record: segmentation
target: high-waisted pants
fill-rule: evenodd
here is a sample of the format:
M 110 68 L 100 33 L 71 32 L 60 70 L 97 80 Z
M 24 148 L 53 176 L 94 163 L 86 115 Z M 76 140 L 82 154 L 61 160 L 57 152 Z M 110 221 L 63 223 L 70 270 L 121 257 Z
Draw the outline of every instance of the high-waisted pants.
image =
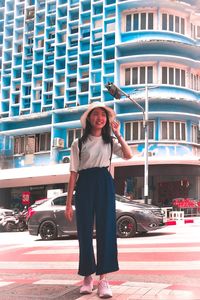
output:
M 78 237 L 79 243 L 79 268 L 78 275 L 87 276 L 94 273 L 98 275 L 116 271 L 120 268 L 118 267 L 117 250 L 116 225 L 115 199 L 114 182 L 107 168 L 96 168 L 96 167 L 80 171 L 77 183 L 75 201 Z M 94 223 L 96 228 L 96 260 L 95 258 L 93 244 L 93 233 Z

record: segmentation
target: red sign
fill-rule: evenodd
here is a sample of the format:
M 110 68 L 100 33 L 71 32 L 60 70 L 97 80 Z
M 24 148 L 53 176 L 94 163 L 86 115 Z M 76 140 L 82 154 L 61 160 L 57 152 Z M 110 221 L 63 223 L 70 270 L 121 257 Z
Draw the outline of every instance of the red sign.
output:
M 30 203 L 30 192 L 22 192 L 22 204 L 25 205 L 29 205 Z

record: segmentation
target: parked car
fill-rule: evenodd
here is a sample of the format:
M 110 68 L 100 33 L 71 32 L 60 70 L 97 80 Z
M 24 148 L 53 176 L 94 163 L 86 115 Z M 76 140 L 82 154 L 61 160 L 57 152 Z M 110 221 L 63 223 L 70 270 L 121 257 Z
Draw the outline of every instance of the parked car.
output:
M 10 209 L 0 208 L 0 217 L 1 215 L 12 216 L 14 213 L 14 211 Z
M 1 208 L 0 209 L 0 231 L 7 231 L 6 228 L 7 220 L 11 218 L 12 219 L 16 218 L 14 216 L 14 211 L 9 209 Z
M 43 240 L 49 240 L 64 236 L 77 235 L 76 224 L 75 207 L 73 203 L 73 209 L 74 213 L 72 222 L 67 221 L 64 214 L 65 210 L 66 197 L 67 193 L 63 193 L 63 194 L 47 200 L 41 204 L 29 208 L 27 219 L 28 225 L 28 230 L 31 235 L 40 235 Z M 138 233 L 144 233 L 161 228 L 165 225 L 163 219 L 163 212 L 159 207 L 152 205 L 134 203 L 134 200 L 130 200 L 122 196 L 116 195 L 116 214 L 117 236 L 123 238 L 134 237 Z
M 21 213 L 20 211 L 16 212 L 15 210 L 5 209 L 0 209 L 0 231 L 4 231 L 8 232 L 13 231 L 23 231 L 27 229 L 26 218 L 27 209 L 24 209 Z

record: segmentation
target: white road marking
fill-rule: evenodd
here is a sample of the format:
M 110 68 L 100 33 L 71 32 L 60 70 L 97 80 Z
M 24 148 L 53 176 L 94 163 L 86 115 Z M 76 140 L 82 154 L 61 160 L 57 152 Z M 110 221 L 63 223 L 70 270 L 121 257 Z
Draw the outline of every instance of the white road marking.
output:
M 199 260 L 195 261 L 147 261 L 149 262 L 143 261 L 126 261 L 120 262 L 120 269 L 123 270 L 200 270 L 200 261 Z M 34 262 L 26 261 L 20 262 L 11 261 L 13 262 L 7 261 L 3 261 L 5 262 L 0 262 L 0 269 L 25 269 L 29 270 L 30 269 L 35 270 L 39 269 L 44 270 L 52 269 L 57 270 L 77 270 L 78 262 L 74 261 L 66 262 L 56 262 L 58 261 L 53 262 L 49 261 L 45 262 Z
M 122 248 L 118 247 L 118 252 L 121 253 L 152 253 L 173 252 L 182 252 L 184 253 L 189 252 L 187 253 L 194 252 L 200 252 L 200 247 L 165 247 L 155 248 L 157 247 L 134 248 L 134 246 L 130 248 Z M 75 254 L 79 253 L 79 249 L 77 248 L 71 249 L 68 248 L 64 249 L 56 249 L 58 250 L 53 249 L 37 250 L 29 251 L 23 254 L 30 255 L 47 255 L 70 254 Z
M 39 280 L 35 282 L 33 282 L 33 284 L 44 285 L 74 285 L 80 282 L 80 280 L 58 280 L 46 279 L 42 279 L 44 280 Z
M 14 283 L 15 282 L 11 282 L 7 281 L 9 282 L 4 281 L 0 281 L 0 287 L 3 287 Z
M 170 284 L 160 283 L 144 282 L 139 282 L 127 281 L 122 284 L 122 285 L 134 287 L 141 287 L 156 288 L 161 288 L 159 289 L 164 288 L 162 289 L 167 288 L 170 286 L 172 285 Z

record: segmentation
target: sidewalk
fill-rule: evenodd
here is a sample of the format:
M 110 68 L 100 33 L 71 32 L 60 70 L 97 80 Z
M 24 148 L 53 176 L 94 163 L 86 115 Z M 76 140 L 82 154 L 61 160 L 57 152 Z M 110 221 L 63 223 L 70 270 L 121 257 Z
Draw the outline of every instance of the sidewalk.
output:
M 183 219 L 176 220 L 168 219 L 167 220 L 165 223 L 167 226 L 174 225 L 192 224 L 200 224 L 200 217 L 186 217 Z
M 33 283 L 24 283 L 12 285 L 12 282 L 8 285 L 4 282 L 0 282 L 0 300 L 7 300 L 46 300 L 93 300 L 100 299 L 97 295 L 97 282 L 95 282 L 95 288 L 92 294 L 81 296 L 79 292 L 81 282 L 76 280 L 40 280 Z M 125 281 L 127 282 L 117 281 L 110 281 L 113 293 L 112 300 L 184 300 L 200 300 L 200 287 L 194 287 L 183 285 L 176 285 L 164 283 L 133 282 Z

